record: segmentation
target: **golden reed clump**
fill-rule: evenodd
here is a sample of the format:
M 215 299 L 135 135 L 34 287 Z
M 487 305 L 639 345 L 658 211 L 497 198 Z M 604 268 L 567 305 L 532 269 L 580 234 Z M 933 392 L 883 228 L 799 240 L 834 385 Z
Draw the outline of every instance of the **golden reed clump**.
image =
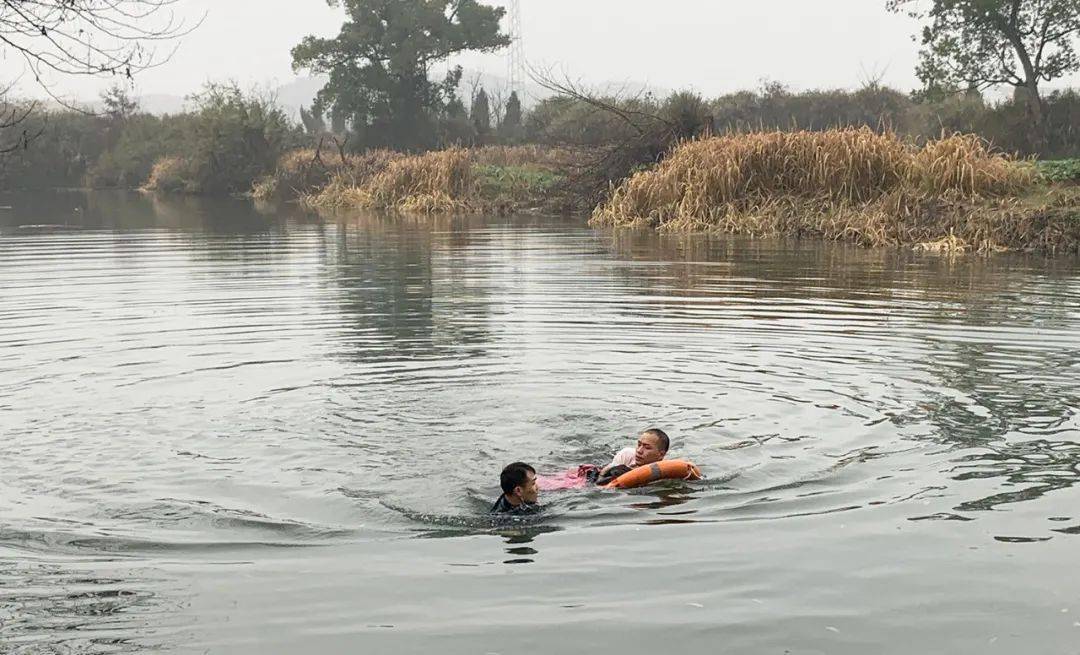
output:
M 362 189 L 369 200 L 364 205 L 373 208 L 387 210 L 399 210 L 414 213 L 448 213 L 467 209 L 468 203 L 477 197 L 476 181 L 472 171 L 472 160 L 468 151 L 462 148 L 452 148 L 447 150 L 430 152 L 393 161 L 386 169 L 375 176 Z
M 321 189 L 313 189 L 301 197 L 302 203 L 316 209 L 368 209 L 391 210 L 417 214 L 464 213 L 499 210 L 500 198 L 487 197 L 477 168 L 520 169 L 558 173 L 579 165 L 582 157 L 579 150 L 532 145 L 468 147 L 459 147 L 413 155 L 405 155 L 388 151 L 378 151 L 350 157 L 348 165 L 333 173 Z
M 177 156 L 166 156 L 159 159 L 154 163 L 147 181 L 142 188 L 147 191 L 168 192 L 179 192 L 187 189 L 186 172 L 190 163 L 184 158 Z
M 310 207 L 322 209 L 350 209 L 359 208 L 402 211 L 421 214 L 450 213 L 468 211 L 478 196 L 477 184 L 473 171 L 473 155 L 461 147 L 409 156 L 378 150 L 379 156 L 368 153 L 359 157 L 370 161 L 366 167 L 351 166 L 333 176 L 324 188 L 303 198 L 304 203 Z
M 300 195 L 301 204 L 314 209 L 344 209 L 359 206 L 366 206 L 368 198 L 365 188 L 375 177 L 386 170 L 392 163 L 405 158 L 404 154 L 385 149 L 375 149 L 358 154 L 348 155 L 346 161 L 342 163 L 339 154 L 333 157 L 334 166 L 328 173 L 328 180 L 307 187 Z
M 808 235 L 875 246 L 949 242 L 949 250 L 993 250 L 1025 243 L 1015 224 L 1034 212 L 1009 199 L 1031 188 L 1037 180 L 1032 166 L 993 152 L 985 142 L 972 135 L 955 135 L 917 147 L 891 134 L 879 134 L 865 127 L 817 132 L 767 132 L 721 136 L 682 143 L 655 168 L 632 176 L 614 189 L 609 200 L 593 211 L 593 225 L 647 225 L 666 230 L 710 229 L 752 236 Z
M 909 184 L 927 194 L 936 195 L 955 193 L 967 197 L 998 197 L 1023 191 L 1035 183 L 1037 176 L 1033 167 L 1003 155 L 992 152 L 988 143 L 978 136 L 970 134 L 958 134 L 929 142 L 924 147 L 915 149 L 908 165 Z

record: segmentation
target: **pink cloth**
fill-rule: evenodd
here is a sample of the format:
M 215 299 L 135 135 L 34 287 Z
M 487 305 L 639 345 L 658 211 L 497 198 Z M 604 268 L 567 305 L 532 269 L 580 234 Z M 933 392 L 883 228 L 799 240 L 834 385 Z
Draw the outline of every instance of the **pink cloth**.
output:
M 537 485 L 540 491 L 558 491 L 585 488 L 589 483 L 586 477 L 588 471 L 597 467 L 589 465 L 582 465 L 577 467 L 552 476 L 537 476 Z

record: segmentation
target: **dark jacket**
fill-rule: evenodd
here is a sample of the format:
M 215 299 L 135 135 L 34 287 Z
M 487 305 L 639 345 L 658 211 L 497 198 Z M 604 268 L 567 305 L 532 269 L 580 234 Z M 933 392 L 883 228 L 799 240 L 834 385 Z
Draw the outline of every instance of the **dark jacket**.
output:
M 512 505 L 507 499 L 505 493 L 499 497 L 489 512 L 493 514 L 520 515 L 527 515 L 536 513 L 540 510 L 540 506 L 536 504 L 524 502 L 516 506 Z

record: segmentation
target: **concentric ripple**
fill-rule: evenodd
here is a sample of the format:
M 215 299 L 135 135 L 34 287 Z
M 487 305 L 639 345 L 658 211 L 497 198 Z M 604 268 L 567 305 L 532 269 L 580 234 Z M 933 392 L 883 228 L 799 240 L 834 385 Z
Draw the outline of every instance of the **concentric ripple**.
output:
M 376 645 L 401 626 L 410 627 L 418 653 L 447 634 L 484 635 L 482 615 L 500 604 L 448 585 L 435 591 L 459 600 L 426 621 L 352 592 L 348 584 L 369 584 L 408 606 L 400 585 L 440 583 L 436 568 L 488 585 L 491 565 L 540 570 L 560 584 L 537 591 L 600 621 L 641 609 L 569 580 L 625 565 L 603 559 L 586 572 L 575 565 L 599 547 L 631 561 L 674 547 L 670 572 L 714 591 L 671 600 L 688 612 L 764 595 L 792 616 L 791 631 L 765 636 L 762 616 L 746 608 L 701 622 L 660 612 L 660 625 L 686 627 L 691 642 L 707 648 L 722 622 L 745 651 L 812 643 L 819 652 L 864 652 L 870 642 L 815 632 L 814 613 L 780 590 L 829 575 L 846 576 L 862 557 L 867 580 L 897 589 L 889 607 L 864 608 L 873 591 L 853 581 L 851 597 L 814 596 L 822 613 L 899 631 L 917 625 L 915 590 L 897 581 L 906 575 L 853 548 L 900 538 L 924 577 L 953 581 L 934 601 L 945 609 L 983 596 L 964 571 L 995 571 L 1018 600 L 1054 584 L 1080 532 L 1080 263 L 1031 257 L 944 258 L 816 244 L 595 232 L 577 219 L 540 217 L 425 219 L 356 216 L 327 221 L 246 203 L 151 200 L 137 195 L 41 195 L 6 198 L 0 221 L 0 651 L 93 653 L 170 650 L 266 653 L 265 630 L 280 630 L 269 649 L 348 653 L 362 634 Z M 652 424 L 670 431 L 675 455 L 696 461 L 710 479 L 625 493 L 585 490 L 549 493 L 544 517 L 514 526 L 487 517 L 502 464 L 525 459 L 548 473 L 607 458 Z M 532 621 L 511 624 L 559 639 L 559 616 L 540 609 Z M 1046 548 L 1014 570 L 995 570 L 981 552 L 1017 557 Z M 1050 644 L 1076 627 L 1030 621 Z M 792 567 L 796 545 L 836 555 Z M 299 606 L 323 610 L 299 633 L 290 630 Z M 973 626 L 958 619 L 934 627 L 946 642 Z M 480 639 L 456 642 L 451 652 L 489 652 Z M 363 579 L 347 552 L 372 563 Z M 1047 604 L 1080 600 L 1055 589 Z M 955 553 L 951 562 L 929 557 L 940 548 Z M 261 598 L 292 588 L 272 607 Z

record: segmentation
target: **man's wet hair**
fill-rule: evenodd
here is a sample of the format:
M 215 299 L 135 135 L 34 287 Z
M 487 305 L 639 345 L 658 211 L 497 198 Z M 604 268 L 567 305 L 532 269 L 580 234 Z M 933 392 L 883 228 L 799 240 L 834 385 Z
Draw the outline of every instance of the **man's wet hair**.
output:
M 501 473 L 500 478 L 500 485 L 503 492 L 507 494 L 513 493 L 514 489 L 519 486 L 523 486 L 527 481 L 529 472 L 535 475 L 536 472 L 534 468 L 528 464 L 521 462 L 516 462 L 506 466 Z
M 651 428 L 644 431 L 641 435 L 648 435 L 656 437 L 663 452 L 667 452 L 670 448 L 670 440 L 667 434 L 662 430 L 658 428 Z

